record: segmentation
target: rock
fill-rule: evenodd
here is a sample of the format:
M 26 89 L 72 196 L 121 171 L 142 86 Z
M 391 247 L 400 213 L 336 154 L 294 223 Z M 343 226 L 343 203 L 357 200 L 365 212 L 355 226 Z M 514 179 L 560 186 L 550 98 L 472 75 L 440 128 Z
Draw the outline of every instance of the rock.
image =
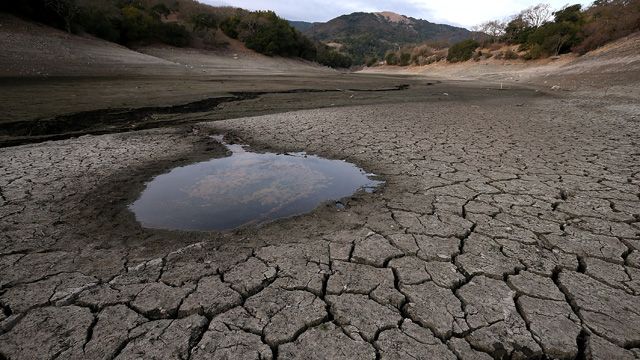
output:
M 508 257 L 518 261 L 531 272 L 539 274 L 544 276 L 551 277 L 558 268 L 572 270 L 576 270 L 578 266 L 577 256 L 565 253 L 556 249 L 550 251 L 538 245 L 530 245 L 515 241 L 511 241 L 507 239 L 501 239 L 499 238 L 495 241 L 502 246 L 502 252 Z
M 389 304 L 398 308 L 404 303 L 404 296 L 395 289 L 394 284 L 395 279 L 392 270 L 372 267 L 367 265 L 335 261 L 332 267 L 334 272 L 330 277 L 327 284 L 327 294 L 334 294 L 338 295 L 343 293 L 364 294 L 368 295 L 374 300 L 383 305 Z
M 516 275 L 509 276 L 507 282 L 512 288 L 521 293 L 534 297 L 544 299 L 561 301 L 565 301 L 565 295 L 560 291 L 551 278 L 543 277 L 527 271 L 523 271 Z
M 424 227 L 424 235 L 447 238 L 445 237 L 455 237 L 459 238 L 467 235 L 470 231 L 473 224 L 460 216 L 449 214 L 437 215 L 427 215 L 420 217 L 420 221 Z
M 626 291 L 631 294 L 640 295 L 640 270 L 634 268 L 616 264 L 593 258 L 585 258 L 584 262 L 586 266 L 586 274 L 611 286 Z
M 432 261 L 425 264 L 425 268 L 426 272 L 430 275 L 434 283 L 439 286 L 448 288 L 452 288 L 456 287 L 466 279 L 458 270 L 455 265 L 449 262 Z
M 640 314 L 635 310 L 638 303 L 638 297 L 629 294 L 621 290 L 610 287 L 584 274 L 562 270 L 558 279 L 562 290 L 577 306 L 585 325 L 596 334 L 622 347 L 639 342 L 640 338 Z
M 421 359 L 425 360 L 432 359 L 448 359 L 455 360 L 456 356 L 438 339 L 429 330 L 422 328 L 410 320 L 404 320 L 400 328 L 397 328 L 383 331 L 375 343 L 380 352 L 380 359 Z
M 148 322 L 137 327 L 130 331 L 130 340 L 117 357 L 118 360 L 136 360 L 141 358 L 154 359 L 166 359 L 187 358 L 191 346 L 199 337 L 205 329 L 207 321 L 203 316 L 197 315 L 193 315 L 186 318 L 174 320 L 160 320 Z
M 459 253 L 459 249 L 460 239 L 453 237 L 440 237 L 421 235 L 416 235 L 415 240 L 418 247 L 417 256 L 422 259 L 428 261 L 450 261 L 455 255 Z
M 70 254 L 63 251 L 53 251 L 44 253 L 33 253 L 22 256 L 21 255 L 9 256 L 7 260 L 10 262 L 0 268 L 0 287 L 5 288 L 10 285 L 22 282 L 32 282 L 57 273 L 56 265 L 69 259 Z
M 408 302 L 406 309 L 412 320 L 433 331 L 437 337 L 443 338 L 466 331 L 468 328 L 460 300 L 453 294 L 452 290 L 440 287 L 431 282 L 427 282 L 419 285 L 401 285 L 401 290 L 407 297 Z
M 362 240 L 357 241 L 354 249 L 352 261 L 378 267 L 383 267 L 388 260 L 403 255 L 402 251 L 396 248 L 389 243 L 389 241 L 379 234 L 374 234 Z
M 504 255 L 501 251 L 501 246 L 492 239 L 485 236 L 479 235 L 474 233 L 465 240 L 463 249 L 463 253 L 456 258 L 456 263 L 470 275 L 483 275 L 497 279 L 502 279 L 504 275 L 513 273 L 517 270 L 524 267 L 517 259 L 510 258 Z
M 623 261 L 622 257 L 623 253 L 627 251 L 627 247 L 615 237 L 609 236 L 597 235 L 578 229 L 566 229 L 567 233 L 562 236 L 558 235 L 544 235 L 545 239 L 552 245 L 568 253 L 575 254 L 579 256 L 587 256 L 604 259 L 621 264 Z
M 427 262 L 416 257 L 412 256 L 407 256 L 395 259 L 394 259 L 389 262 L 389 267 L 395 270 L 398 277 L 399 282 L 404 285 L 416 285 L 431 280 L 431 275 L 426 270 L 426 266 Z
M 109 284 L 116 285 L 127 285 L 151 282 L 155 282 L 160 278 L 163 266 L 163 259 L 153 259 L 133 266 L 128 267 L 126 273 L 118 276 L 113 279 Z
M 88 309 L 75 306 L 66 306 L 62 307 L 49 307 L 37 308 L 30 311 L 8 332 L 0 335 L 0 348 L 3 355 L 13 359 L 39 359 L 60 357 L 65 358 L 82 353 L 82 348 L 86 339 L 87 330 L 92 324 L 94 317 Z
M 572 359 L 576 357 L 578 353 L 577 341 L 576 340 L 581 330 L 580 323 L 580 319 L 572 311 L 571 307 L 563 300 L 549 300 L 539 299 L 527 296 L 522 296 L 517 299 L 518 306 L 522 309 L 521 313 L 525 321 L 529 324 L 531 332 L 540 342 L 545 353 L 553 358 L 564 359 Z
M 117 285 L 101 284 L 100 285 L 87 289 L 78 295 L 76 302 L 80 305 L 85 306 L 89 306 L 95 308 L 103 308 L 108 306 L 126 303 L 133 301 L 137 294 L 141 292 L 146 286 L 146 284 Z
M 218 276 L 203 277 L 198 283 L 196 289 L 184 299 L 179 309 L 179 315 L 182 316 L 196 314 L 214 316 L 225 311 L 241 304 L 242 298 L 239 293 L 233 290 L 229 285 L 222 282 Z
M 137 295 L 131 304 L 134 309 L 148 318 L 152 319 L 156 319 L 174 317 L 177 315 L 178 308 L 184 299 L 190 291 L 190 289 L 169 286 L 163 283 L 150 283 L 145 286 Z
M 256 256 L 265 261 L 271 266 L 279 269 L 277 282 L 277 286 L 291 290 L 304 289 L 320 296 L 322 292 L 324 278 L 330 273 L 329 266 L 329 256 L 326 245 L 321 242 L 317 244 L 290 244 L 278 246 L 272 246 L 264 247 L 258 250 Z M 344 241 L 350 244 L 352 233 L 345 233 L 336 237 L 342 245 Z
M 63 274 L 55 275 L 40 281 L 15 286 L 7 289 L 5 293 L 0 296 L 0 301 L 11 309 L 12 313 L 21 313 L 35 306 L 42 306 L 50 304 L 67 305 L 70 299 L 84 290 L 96 284 L 98 279 L 77 273 Z
M 271 286 L 246 300 L 244 306 L 251 315 L 259 320 L 264 326 L 263 332 L 265 341 L 270 345 L 276 345 L 292 341 L 299 332 L 307 328 L 321 323 L 327 316 L 325 302 L 310 292 L 298 290 L 286 290 L 275 286 Z
M 124 305 L 108 306 L 100 312 L 97 317 L 97 321 L 93 329 L 91 340 L 84 346 L 84 350 L 81 356 L 76 357 L 78 360 L 87 358 L 94 359 L 102 359 L 106 360 L 114 358 L 118 351 L 129 339 L 129 333 L 133 329 L 147 321 L 144 317 L 135 312 Z
M 249 296 L 259 291 L 272 281 L 276 275 L 276 268 L 268 266 L 262 261 L 254 257 L 250 257 L 246 262 L 238 264 L 224 274 L 224 281 L 230 283 L 232 288 L 237 291 L 245 297 Z
M 621 360 L 631 360 L 638 359 L 638 356 L 631 351 L 621 348 L 610 342 L 594 334 L 590 334 L 588 339 L 587 358 L 595 360 L 608 360 L 612 359 Z
M 294 342 L 285 344 L 279 347 L 279 351 L 278 358 L 283 359 L 325 360 L 326 359 L 339 360 L 362 359 L 376 359 L 374 347 L 361 339 L 353 339 L 344 334 L 344 332 L 331 323 L 326 324 L 322 324 L 306 331 L 299 337 Z
M 214 319 L 198 344 L 193 349 L 191 358 L 195 360 L 214 359 L 269 360 L 273 358 L 272 350 L 266 344 L 262 343 L 260 336 L 255 334 L 236 329 L 231 329 L 222 322 Z
M 385 306 L 378 303 L 370 299 L 367 295 L 351 294 L 343 294 L 339 296 L 330 295 L 325 298 L 330 306 L 330 310 L 334 317 L 334 321 L 339 325 L 344 326 L 350 325 L 355 327 L 360 335 L 367 341 L 372 341 L 377 333 L 381 330 L 397 326 L 397 325 L 402 318 L 398 310 L 389 305 Z
M 525 358 L 542 355 L 542 348 L 535 342 L 524 321 L 518 313 L 513 298 L 515 294 L 504 282 L 482 276 L 478 276 L 458 290 L 458 294 L 464 305 L 467 323 L 471 329 L 475 329 L 466 338 L 473 348 L 498 356 L 510 354 L 517 358 Z
M 461 360 L 491 360 L 494 358 L 486 353 L 482 352 L 472 349 L 468 342 L 463 339 L 454 337 L 450 339 L 448 343 L 449 347 L 456 356 Z

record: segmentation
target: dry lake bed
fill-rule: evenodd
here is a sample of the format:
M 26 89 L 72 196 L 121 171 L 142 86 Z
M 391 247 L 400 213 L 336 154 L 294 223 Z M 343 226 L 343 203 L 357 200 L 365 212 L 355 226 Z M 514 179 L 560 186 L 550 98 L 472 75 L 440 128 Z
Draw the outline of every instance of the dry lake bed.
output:
M 28 80 L 4 79 L 0 82 L 5 117 L 0 124 L 0 327 L 0 359 L 137 359 L 141 358 L 240 359 L 636 359 L 640 358 L 640 110 L 636 99 L 517 86 L 475 81 L 437 81 L 415 76 L 322 74 L 311 76 L 237 77 L 181 80 L 107 78 Z M 279 214 L 280 208 L 318 188 L 337 186 L 330 175 L 290 163 L 262 164 L 267 157 L 292 156 L 339 161 L 358 170 L 353 174 L 377 182 L 371 191 L 357 191 L 358 186 L 317 201 L 318 207 Z M 171 200 L 182 205 L 153 204 L 165 217 L 146 228 L 137 220 L 133 205 L 157 178 L 209 161 L 226 161 L 236 185 L 206 172 L 192 185 L 173 182 L 155 193 L 178 192 L 184 197 Z M 171 223 L 171 209 L 194 208 L 193 198 L 219 200 L 232 193 L 229 204 L 272 205 L 219 231 L 171 230 L 190 227 Z M 274 176 L 251 167 L 258 162 L 273 170 Z M 234 158 L 239 150 L 252 153 L 252 158 Z M 242 212 L 242 208 L 230 205 L 228 214 Z M 248 188 L 256 196 L 243 200 Z M 277 186 L 257 187 L 278 180 Z

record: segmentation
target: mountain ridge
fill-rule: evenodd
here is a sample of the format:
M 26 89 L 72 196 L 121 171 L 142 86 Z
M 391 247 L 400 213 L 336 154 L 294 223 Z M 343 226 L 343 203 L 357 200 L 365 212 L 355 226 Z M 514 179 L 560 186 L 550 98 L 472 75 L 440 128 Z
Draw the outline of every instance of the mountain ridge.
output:
M 382 58 L 387 51 L 397 49 L 404 46 L 433 41 L 452 43 L 471 38 L 473 33 L 467 29 L 450 25 L 433 23 L 429 21 L 387 11 L 373 13 L 357 12 L 339 16 L 326 22 L 319 22 L 315 23 L 295 21 L 289 23 L 305 35 L 315 40 L 330 44 L 353 58 L 357 62 L 362 62 L 371 58 Z

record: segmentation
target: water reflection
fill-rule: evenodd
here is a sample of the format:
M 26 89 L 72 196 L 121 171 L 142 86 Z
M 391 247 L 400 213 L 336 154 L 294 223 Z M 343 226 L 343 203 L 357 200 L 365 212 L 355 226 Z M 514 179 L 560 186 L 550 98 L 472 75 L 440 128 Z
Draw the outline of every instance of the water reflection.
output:
M 352 164 L 338 160 L 330 160 L 303 153 L 283 154 L 247 152 L 241 145 L 226 145 L 232 152 L 231 156 L 207 161 L 173 169 L 169 173 L 158 176 L 149 182 L 138 200 L 130 206 L 138 221 L 147 228 L 207 231 L 212 230 L 227 230 L 250 224 L 258 224 L 311 211 L 321 203 L 346 197 L 360 190 L 372 191 L 382 183 Z

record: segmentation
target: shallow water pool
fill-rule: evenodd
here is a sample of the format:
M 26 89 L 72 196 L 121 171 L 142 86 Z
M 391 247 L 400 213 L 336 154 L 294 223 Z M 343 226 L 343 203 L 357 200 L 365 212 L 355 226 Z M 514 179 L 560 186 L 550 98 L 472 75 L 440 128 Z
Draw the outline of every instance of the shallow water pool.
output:
M 225 145 L 233 153 L 228 157 L 215 159 L 177 168 L 150 181 L 141 195 L 129 208 L 145 228 L 208 231 L 230 230 L 247 225 L 255 225 L 310 212 L 319 205 L 328 201 L 336 202 L 361 190 L 372 192 L 383 183 L 353 164 L 339 160 L 331 160 L 303 153 L 276 154 L 272 153 L 256 153 L 245 150 L 242 145 Z

